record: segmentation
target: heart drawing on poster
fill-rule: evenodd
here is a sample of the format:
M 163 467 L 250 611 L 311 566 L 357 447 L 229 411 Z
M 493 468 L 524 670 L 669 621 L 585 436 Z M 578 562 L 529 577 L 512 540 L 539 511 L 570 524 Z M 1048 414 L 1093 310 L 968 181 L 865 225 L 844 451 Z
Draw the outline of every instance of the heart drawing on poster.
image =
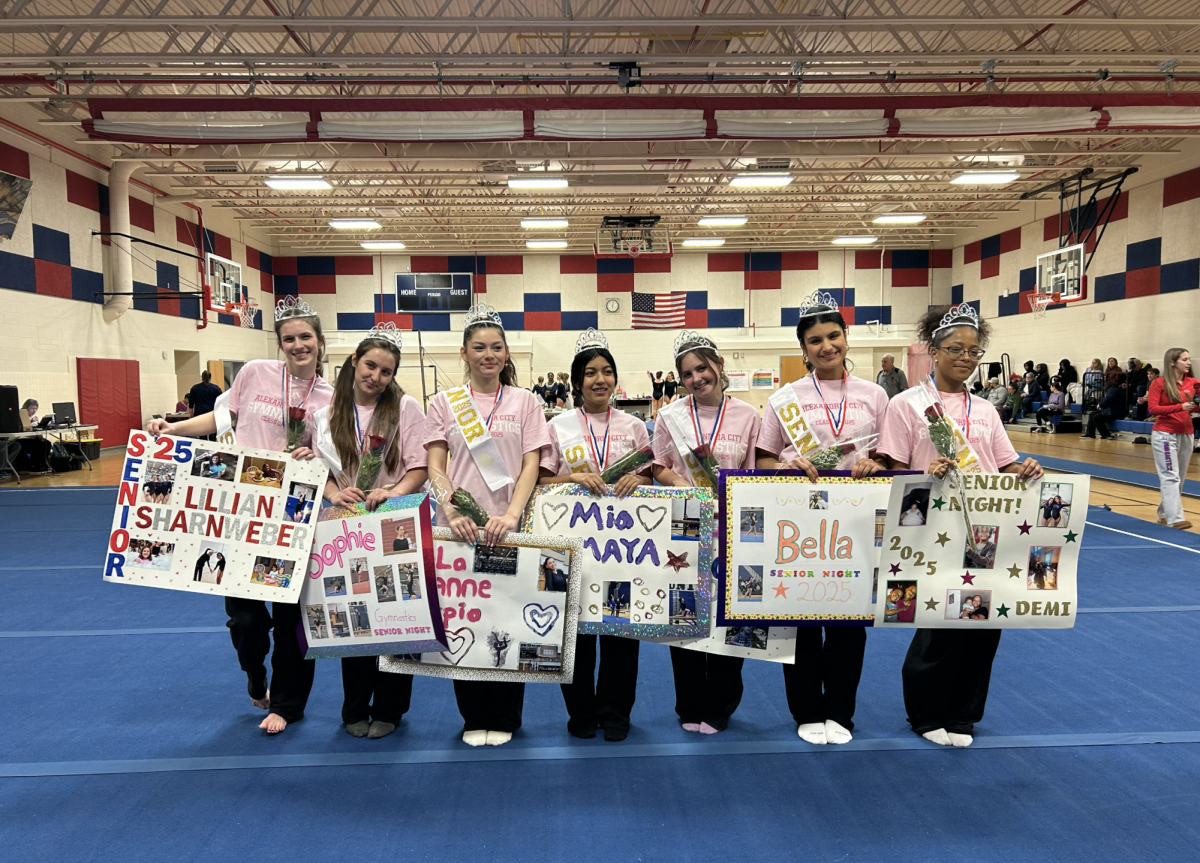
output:
M 659 526 L 665 517 L 667 510 L 666 506 L 660 507 L 638 506 L 635 511 L 638 519 L 642 526 L 647 532 L 652 531 Z
M 542 516 L 548 529 L 554 528 L 561 519 L 566 515 L 568 508 L 568 503 L 562 503 L 558 504 L 546 502 L 542 506 Z
M 555 606 L 543 606 L 536 603 L 528 603 L 523 610 L 523 617 L 527 626 L 539 636 L 545 636 L 554 626 L 560 615 L 559 609 Z
M 446 630 L 448 651 L 441 651 L 441 655 L 449 662 L 457 666 L 467 654 L 475 642 L 475 637 L 473 632 L 470 628 L 464 627 L 454 631 Z

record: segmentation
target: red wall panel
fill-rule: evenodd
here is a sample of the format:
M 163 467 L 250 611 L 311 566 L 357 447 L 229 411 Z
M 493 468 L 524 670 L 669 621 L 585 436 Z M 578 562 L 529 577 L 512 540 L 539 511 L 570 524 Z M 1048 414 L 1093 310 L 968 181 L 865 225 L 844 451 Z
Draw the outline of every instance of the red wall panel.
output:
M 105 446 L 121 446 L 128 439 L 129 430 L 142 427 L 139 366 L 138 361 L 84 358 L 77 358 L 77 395 L 78 417 L 82 424 L 97 424 L 96 436 L 102 438 Z

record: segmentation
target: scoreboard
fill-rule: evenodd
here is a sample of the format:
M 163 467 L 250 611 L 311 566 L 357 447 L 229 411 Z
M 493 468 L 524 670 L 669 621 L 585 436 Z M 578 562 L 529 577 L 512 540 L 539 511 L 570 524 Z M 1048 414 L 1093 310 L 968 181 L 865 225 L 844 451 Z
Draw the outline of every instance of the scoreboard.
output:
M 472 273 L 397 273 L 396 278 L 396 311 L 403 313 L 427 313 L 466 312 L 471 305 L 472 287 Z

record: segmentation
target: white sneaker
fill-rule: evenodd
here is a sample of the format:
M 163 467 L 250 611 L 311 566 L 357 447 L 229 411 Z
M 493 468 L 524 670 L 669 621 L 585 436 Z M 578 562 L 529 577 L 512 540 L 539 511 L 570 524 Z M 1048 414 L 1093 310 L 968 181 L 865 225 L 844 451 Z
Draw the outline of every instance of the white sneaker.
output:
M 949 746 L 953 745 L 950 736 L 944 728 L 940 728 L 924 733 L 922 736 L 926 739 L 936 744 L 943 746 Z
M 474 747 L 483 746 L 487 741 L 488 732 L 485 730 L 476 730 L 472 731 L 464 731 L 462 737 L 462 741 L 468 745 Z
M 490 746 L 499 746 L 509 742 L 512 738 L 512 732 L 494 731 L 490 730 L 486 732 L 486 744 Z
M 816 745 L 823 745 L 827 743 L 826 734 L 826 727 L 824 723 L 808 723 L 798 725 L 797 732 L 798 736 L 806 742 Z
M 957 748 L 965 748 L 970 746 L 973 741 L 973 736 L 968 734 L 950 733 L 948 731 L 947 735 L 951 745 Z
M 824 724 L 824 728 L 826 740 L 829 744 L 841 745 L 849 742 L 853 739 L 850 731 L 833 720 L 827 720 Z

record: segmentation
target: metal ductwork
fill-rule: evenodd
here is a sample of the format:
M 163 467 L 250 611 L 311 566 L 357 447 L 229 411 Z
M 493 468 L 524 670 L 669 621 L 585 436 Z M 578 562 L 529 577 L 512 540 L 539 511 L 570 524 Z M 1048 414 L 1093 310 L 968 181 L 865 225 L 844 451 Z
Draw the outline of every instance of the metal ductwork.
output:
M 110 229 L 112 233 L 111 257 L 113 268 L 112 296 L 105 302 L 103 311 L 105 322 L 113 322 L 133 306 L 133 263 L 131 243 L 127 236 L 131 234 L 131 222 L 129 200 L 129 181 L 139 162 L 118 162 L 112 166 L 109 175 Z

